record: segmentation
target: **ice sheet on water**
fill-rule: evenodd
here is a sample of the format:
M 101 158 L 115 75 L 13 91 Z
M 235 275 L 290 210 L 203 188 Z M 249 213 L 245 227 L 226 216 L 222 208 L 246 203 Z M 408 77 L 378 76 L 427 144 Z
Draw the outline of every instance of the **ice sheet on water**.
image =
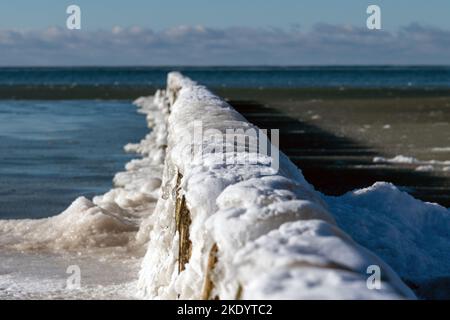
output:
M 6 251 L 1 250 L 0 255 L 0 299 L 136 299 L 136 283 L 135 275 L 138 271 L 140 259 L 126 254 L 105 254 L 105 252 L 98 252 L 94 255 L 85 253 L 80 255 L 51 253 Z M 80 288 L 72 288 L 68 283 L 69 277 L 73 274 L 69 266 L 78 266 L 80 271 Z
M 398 155 L 392 158 L 378 157 L 374 157 L 373 160 L 374 163 L 381 163 L 379 164 L 387 163 L 398 164 L 411 165 L 415 166 L 415 170 L 424 172 L 425 171 L 431 172 L 432 171 L 448 171 L 450 164 L 450 160 L 441 161 L 437 160 L 420 160 L 413 157 Z M 437 152 L 439 151 L 434 150 Z

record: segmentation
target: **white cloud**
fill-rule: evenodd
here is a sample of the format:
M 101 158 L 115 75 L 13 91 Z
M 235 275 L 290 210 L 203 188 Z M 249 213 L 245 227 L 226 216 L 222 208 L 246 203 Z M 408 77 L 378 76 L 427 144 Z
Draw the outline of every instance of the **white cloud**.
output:
M 364 28 L 323 24 L 318 24 L 312 30 L 291 29 L 234 27 L 223 29 L 208 28 L 203 26 L 179 26 L 157 32 L 152 30 L 138 27 L 125 28 L 115 27 L 111 30 L 93 31 L 88 32 L 81 30 L 70 31 L 65 29 L 54 28 L 38 31 L 0 30 L 0 65 L 175 65 L 265 65 L 354 64 L 450 64 L 450 31 L 414 24 L 405 27 L 394 33 L 383 31 L 371 31 Z

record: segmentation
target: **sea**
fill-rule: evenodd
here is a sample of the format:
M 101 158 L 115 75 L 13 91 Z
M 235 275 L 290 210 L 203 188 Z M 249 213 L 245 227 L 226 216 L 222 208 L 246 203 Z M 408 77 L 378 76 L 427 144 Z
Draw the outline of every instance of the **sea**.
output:
M 129 142 L 138 142 L 148 131 L 144 117 L 138 115 L 131 101 L 100 101 L 78 100 L 56 101 L 0 100 L 0 219 L 9 219 L 42 218 L 52 216 L 60 213 L 79 196 L 90 198 L 111 189 L 114 174 L 123 170 L 124 165 L 133 157 L 123 151 L 123 146 Z
M 423 88 L 450 87 L 450 66 L 361 66 L 349 67 L 345 66 L 311 67 L 190 67 L 169 66 L 165 67 L 107 67 L 47 68 L 0 68 L 0 85 L 46 85 L 50 86 L 59 85 L 90 85 L 95 86 L 104 85 L 127 86 L 131 85 L 165 87 L 167 73 L 174 70 L 180 71 L 198 82 L 211 87 L 256 88 L 262 88 L 337 87 L 418 87 Z

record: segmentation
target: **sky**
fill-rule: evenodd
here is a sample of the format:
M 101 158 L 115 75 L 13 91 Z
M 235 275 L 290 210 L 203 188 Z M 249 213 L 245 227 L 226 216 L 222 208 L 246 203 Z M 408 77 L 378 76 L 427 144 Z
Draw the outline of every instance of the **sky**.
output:
M 70 1 L 52 0 L 16 0 L 0 2 L 0 66 L 23 65 L 245 65 L 252 64 L 265 65 L 382 64 L 450 64 L 450 0 L 372 0 L 229 0 L 225 1 L 209 0 L 74 0 Z M 368 30 L 366 26 L 366 7 L 371 4 L 380 5 L 382 14 L 382 30 Z M 82 8 L 81 30 L 66 30 L 66 7 L 74 3 Z

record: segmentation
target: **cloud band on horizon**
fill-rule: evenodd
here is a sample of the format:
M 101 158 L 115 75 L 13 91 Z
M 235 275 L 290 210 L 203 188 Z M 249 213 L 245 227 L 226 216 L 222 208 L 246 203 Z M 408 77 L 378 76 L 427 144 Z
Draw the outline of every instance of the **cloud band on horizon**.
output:
M 111 30 L 88 31 L 76 30 L 72 31 L 60 28 L 50 28 L 43 30 L 0 30 L 0 66 L 52 66 L 71 65 L 75 66 L 108 65 L 114 66 L 139 65 L 321 65 L 387 65 L 391 64 L 426 65 L 450 65 L 450 31 L 415 23 L 401 28 L 397 32 L 373 31 L 358 27 L 326 24 L 315 25 L 311 30 L 294 29 L 234 27 L 221 29 L 198 26 L 179 26 L 159 31 L 137 27 L 125 28 L 116 27 Z

